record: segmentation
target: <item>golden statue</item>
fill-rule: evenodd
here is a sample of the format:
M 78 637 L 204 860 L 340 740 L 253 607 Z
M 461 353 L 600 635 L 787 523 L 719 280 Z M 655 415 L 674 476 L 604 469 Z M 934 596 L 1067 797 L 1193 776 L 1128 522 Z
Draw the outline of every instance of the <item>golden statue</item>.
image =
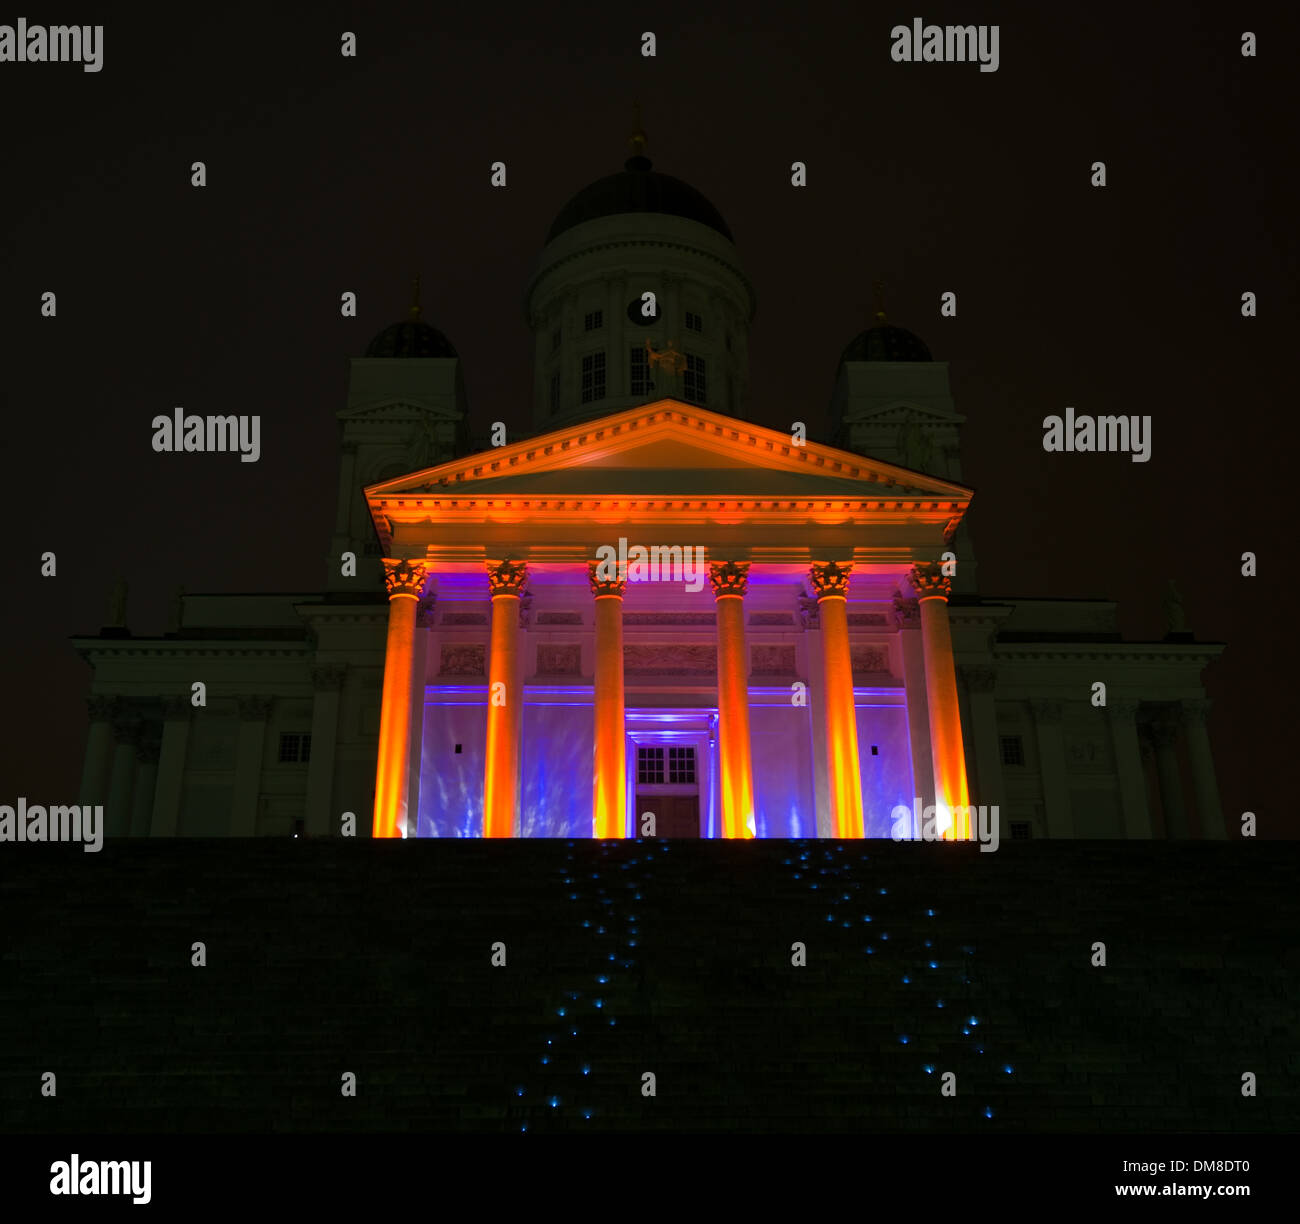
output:
M 667 341 L 664 348 L 656 351 L 651 345 L 648 337 L 645 342 L 648 364 L 653 369 L 656 365 L 675 375 L 683 372 L 686 368 L 687 363 L 685 355 L 675 349 L 672 340 Z

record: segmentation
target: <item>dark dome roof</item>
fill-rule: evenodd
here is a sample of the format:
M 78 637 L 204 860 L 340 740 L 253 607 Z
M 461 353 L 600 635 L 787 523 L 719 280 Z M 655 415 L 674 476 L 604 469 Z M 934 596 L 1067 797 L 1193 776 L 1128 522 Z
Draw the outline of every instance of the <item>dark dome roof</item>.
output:
M 417 318 L 409 318 L 386 328 L 375 336 L 368 345 L 365 356 L 375 358 L 453 358 L 458 356 L 454 347 L 440 331 Z
M 841 357 L 841 363 L 851 361 L 933 361 L 931 354 L 925 343 L 911 331 L 885 323 L 881 323 L 860 333 L 846 348 Z
M 547 234 L 547 243 L 568 230 L 593 219 L 626 213 L 658 213 L 686 218 L 704 224 L 734 243 L 733 237 L 725 221 L 715 207 L 697 190 L 679 179 L 653 171 L 651 161 L 643 156 L 632 156 L 625 163 L 625 171 L 598 180 L 577 193 L 560 211 Z

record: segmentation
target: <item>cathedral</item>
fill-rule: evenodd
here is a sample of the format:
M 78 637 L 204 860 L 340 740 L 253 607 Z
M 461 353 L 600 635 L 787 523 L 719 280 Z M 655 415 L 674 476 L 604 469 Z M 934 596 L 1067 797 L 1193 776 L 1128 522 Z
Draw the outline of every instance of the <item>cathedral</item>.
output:
M 353 360 L 339 428 L 338 498 L 323 589 L 289 595 L 178 594 L 162 636 L 132 634 L 119 590 L 105 627 L 73 642 L 93 671 L 80 803 L 104 803 L 109 836 L 333 836 L 354 828 L 385 837 L 987 837 L 986 812 L 1003 838 L 1224 838 L 1202 675 L 1224 647 L 1193 639 L 1171 586 L 1163 641 L 1123 641 L 1114 602 L 984 594 L 965 517 L 975 491 L 962 482 L 961 429 L 945 362 L 882 314 L 844 347 L 835 376 L 828 439 L 816 440 L 798 420 L 779 430 L 748 421 L 748 337 L 757 299 L 724 216 L 692 186 L 654 169 L 638 130 L 623 169 L 583 188 L 556 215 L 523 293 L 533 349 L 533 429 L 513 437 L 481 407 L 471 416 L 457 348 L 415 304 Z

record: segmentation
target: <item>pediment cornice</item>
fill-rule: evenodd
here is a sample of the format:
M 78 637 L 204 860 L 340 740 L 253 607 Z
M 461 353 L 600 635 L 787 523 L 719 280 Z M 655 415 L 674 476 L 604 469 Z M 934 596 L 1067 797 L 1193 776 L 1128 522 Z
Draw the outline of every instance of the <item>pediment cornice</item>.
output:
M 527 495 L 528 476 L 573 471 L 576 484 L 562 492 L 570 497 L 582 495 L 581 473 L 613 469 L 643 472 L 662 471 L 679 479 L 686 470 L 750 470 L 757 482 L 751 493 L 761 494 L 761 477 L 766 473 L 806 477 L 808 486 L 797 495 L 873 501 L 944 501 L 963 511 L 972 494 L 971 488 L 811 440 L 797 446 L 788 434 L 671 400 L 662 400 L 442 464 L 368 487 L 365 492 L 373 507 L 388 499 L 471 497 L 510 476 L 513 496 Z M 561 492 L 544 480 L 537 493 Z M 689 494 L 691 490 L 664 488 L 661 493 Z
M 422 400 L 408 396 L 380 398 L 340 410 L 336 415 L 339 420 L 347 422 L 374 422 L 379 423 L 431 419 L 454 421 L 461 420 L 462 414 L 455 410 L 442 407 L 430 400 Z

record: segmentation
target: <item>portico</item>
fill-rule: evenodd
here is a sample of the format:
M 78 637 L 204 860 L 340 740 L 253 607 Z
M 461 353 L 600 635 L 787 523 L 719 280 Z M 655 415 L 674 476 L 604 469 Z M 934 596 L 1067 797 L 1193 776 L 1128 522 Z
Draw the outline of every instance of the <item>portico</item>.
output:
M 908 704 L 925 704 L 937 795 L 966 796 L 964 760 L 946 605 L 948 582 L 937 562 L 969 501 L 969 489 L 667 399 L 372 486 L 365 493 L 383 545 L 391 602 L 374 819 L 376 836 L 403 836 L 413 828 L 464 835 L 636 835 L 647 796 L 660 795 L 669 821 L 686 822 L 696 795 L 700 833 L 739 839 L 799 830 L 837 837 L 864 836 L 864 794 L 878 830 L 884 789 L 911 803 L 911 744 L 859 748 L 862 727 L 878 741 L 907 726 Z M 622 542 L 625 556 L 682 546 L 707 559 L 708 584 L 605 563 Z M 898 633 L 883 609 L 920 595 L 925 691 L 907 692 Z M 416 602 L 433 597 L 442 613 L 432 628 L 438 650 L 415 651 Z M 448 731 L 453 756 L 465 757 L 476 713 L 482 727 L 481 776 L 463 761 L 435 767 Z M 418 771 L 408 765 L 412 750 L 431 753 Z M 411 778 L 428 779 L 416 804 L 410 794 Z M 412 660 L 430 658 L 425 676 L 412 675 Z M 639 738 L 629 726 L 629 702 L 638 709 Z

